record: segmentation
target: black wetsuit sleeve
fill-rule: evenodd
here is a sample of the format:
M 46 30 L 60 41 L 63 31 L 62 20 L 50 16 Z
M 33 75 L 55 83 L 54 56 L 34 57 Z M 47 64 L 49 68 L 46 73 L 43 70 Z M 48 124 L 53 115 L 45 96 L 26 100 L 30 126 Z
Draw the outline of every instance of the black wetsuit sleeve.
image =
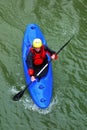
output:
M 57 53 L 49 48 L 50 47 L 45 46 L 44 45 L 45 51 L 46 51 L 50 53 L 50 55 Z
M 31 51 L 30 51 L 27 56 L 26 62 L 28 69 L 33 69 L 33 55 Z

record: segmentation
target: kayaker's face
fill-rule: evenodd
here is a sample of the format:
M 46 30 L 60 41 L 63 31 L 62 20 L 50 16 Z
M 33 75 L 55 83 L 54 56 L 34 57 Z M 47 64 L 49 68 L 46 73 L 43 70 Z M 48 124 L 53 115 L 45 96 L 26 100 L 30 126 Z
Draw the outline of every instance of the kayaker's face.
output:
M 34 48 L 36 52 L 39 52 L 41 49 L 42 48 Z

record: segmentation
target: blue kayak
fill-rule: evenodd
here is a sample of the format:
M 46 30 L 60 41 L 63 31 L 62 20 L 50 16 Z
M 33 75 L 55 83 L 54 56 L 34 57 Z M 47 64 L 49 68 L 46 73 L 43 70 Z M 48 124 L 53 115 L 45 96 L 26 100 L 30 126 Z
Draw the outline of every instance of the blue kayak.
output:
M 47 44 L 43 34 L 42 33 L 38 25 L 36 24 L 29 24 L 26 28 L 24 35 L 22 47 L 22 56 L 23 64 L 24 72 L 26 83 L 28 86 L 29 84 L 28 88 L 28 92 L 29 92 L 31 97 L 33 101 L 38 107 L 43 109 L 48 107 L 51 101 L 52 97 L 52 83 L 53 79 L 52 72 L 52 65 L 50 62 L 48 65 L 48 70 L 46 75 L 39 80 L 38 81 L 38 77 L 36 80 L 37 81 L 35 81 L 30 84 L 31 80 L 30 81 L 30 76 L 28 74 L 28 70 L 26 62 L 26 60 L 29 50 L 32 45 L 33 40 L 36 38 L 37 38 L 41 39 L 43 44 L 47 46 Z M 50 61 L 50 58 L 47 54 L 48 61 Z

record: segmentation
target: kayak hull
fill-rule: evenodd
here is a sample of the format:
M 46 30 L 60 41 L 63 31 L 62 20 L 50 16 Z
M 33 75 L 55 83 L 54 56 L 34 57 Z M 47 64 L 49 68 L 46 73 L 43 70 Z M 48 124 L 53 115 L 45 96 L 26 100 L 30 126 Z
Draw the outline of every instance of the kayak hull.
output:
M 52 84 L 53 79 L 52 72 L 52 65 L 50 62 L 48 65 L 48 71 L 46 75 L 39 80 L 38 79 L 37 77 L 36 81 L 32 82 L 30 86 L 28 86 L 28 92 L 29 92 L 31 97 L 34 102 L 38 107 L 43 109 L 48 107 L 51 101 L 52 97 L 52 86 L 53 82 Z M 24 73 L 27 86 L 29 83 L 30 85 L 31 79 L 30 81 L 30 76 L 28 74 L 28 70 L 26 62 L 26 58 L 30 48 L 32 45 L 32 43 L 35 38 L 39 38 L 41 39 L 43 44 L 47 46 L 47 44 L 43 34 L 42 33 L 39 26 L 36 24 L 29 24 L 26 28 L 24 35 L 22 47 L 22 57 L 23 65 Z M 48 61 L 50 61 L 50 58 L 47 54 Z

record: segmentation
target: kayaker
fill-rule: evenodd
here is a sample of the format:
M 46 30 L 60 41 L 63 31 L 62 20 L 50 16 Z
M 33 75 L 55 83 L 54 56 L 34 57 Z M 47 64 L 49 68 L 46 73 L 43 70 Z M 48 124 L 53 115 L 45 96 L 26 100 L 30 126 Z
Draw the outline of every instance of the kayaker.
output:
M 51 56 L 50 57 L 54 60 L 58 59 L 58 55 L 57 57 L 56 52 L 48 48 L 47 46 L 43 45 L 41 39 L 37 38 L 33 40 L 33 42 L 32 46 L 29 51 L 26 62 L 27 63 L 28 71 L 29 76 L 30 74 L 31 80 L 32 82 L 36 80 L 35 78 L 37 73 L 43 68 L 48 61 L 47 56 L 47 54 Z M 47 66 L 46 68 L 41 74 L 38 78 L 40 78 L 45 75 L 46 75 L 48 68 Z

